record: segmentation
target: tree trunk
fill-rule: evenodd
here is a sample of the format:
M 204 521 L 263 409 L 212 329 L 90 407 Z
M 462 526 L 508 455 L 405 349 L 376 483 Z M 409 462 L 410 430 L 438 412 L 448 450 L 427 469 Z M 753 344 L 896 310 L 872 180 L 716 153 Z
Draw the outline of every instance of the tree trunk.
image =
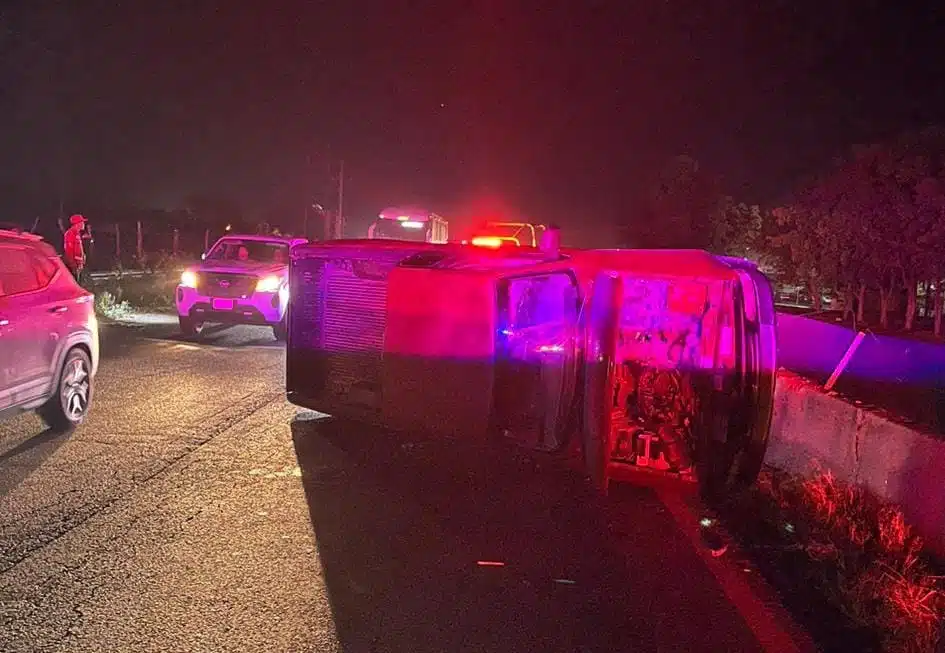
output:
M 820 284 L 813 280 L 808 280 L 808 290 L 810 294 L 814 310 L 817 311 L 821 311 L 823 306 L 821 289 Z
M 932 307 L 933 309 L 931 291 L 932 281 L 925 281 L 922 286 L 924 293 L 924 297 L 920 314 L 923 317 L 927 319 L 932 316 Z
M 847 283 L 844 288 L 843 293 L 843 320 L 845 321 L 848 317 L 852 317 L 854 314 L 854 292 L 852 283 Z
M 888 324 L 889 310 L 893 292 L 893 290 L 882 286 L 880 288 L 880 328 L 888 328 Z
M 943 304 L 943 299 L 945 299 L 945 293 L 942 292 L 941 285 L 941 280 L 936 280 L 934 283 L 934 300 L 933 304 L 934 324 L 934 332 L 935 336 L 941 336 L 942 332 L 942 326 Z
M 917 282 L 911 280 L 906 283 L 907 297 L 907 301 L 905 315 L 905 330 L 910 331 L 914 328 L 914 324 L 917 306 Z
M 865 297 L 867 288 L 866 284 L 861 282 L 858 288 L 858 292 L 856 314 L 856 319 L 857 323 L 862 323 L 864 318 L 864 311 Z

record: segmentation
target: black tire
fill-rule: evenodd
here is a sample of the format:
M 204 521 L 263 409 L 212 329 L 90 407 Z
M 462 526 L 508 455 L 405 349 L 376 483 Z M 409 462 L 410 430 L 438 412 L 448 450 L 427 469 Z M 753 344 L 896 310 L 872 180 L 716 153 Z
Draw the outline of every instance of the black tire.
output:
M 286 321 L 284 318 L 282 321 L 272 326 L 274 336 L 277 341 L 284 342 L 287 340 L 287 326 Z
M 179 321 L 180 329 L 183 335 L 189 338 L 191 338 L 199 336 L 203 328 L 203 324 L 187 316 L 179 316 Z
M 91 374 L 91 362 L 89 356 L 83 349 L 77 347 L 68 351 L 60 369 L 54 394 L 48 400 L 37 412 L 49 427 L 56 431 L 68 431 L 78 426 L 86 417 L 92 400 L 93 382 Z

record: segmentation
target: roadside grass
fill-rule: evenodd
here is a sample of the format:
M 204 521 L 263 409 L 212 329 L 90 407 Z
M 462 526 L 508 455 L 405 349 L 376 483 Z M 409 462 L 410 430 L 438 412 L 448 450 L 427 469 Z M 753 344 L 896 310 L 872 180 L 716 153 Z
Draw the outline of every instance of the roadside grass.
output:
M 110 319 L 119 320 L 136 313 L 151 312 L 168 312 L 174 309 L 174 291 L 179 278 L 179 273 L 174 271 L 160 271 L 149 275 L 133 277 L 129 276 L 117 276 L 91 282 L 90 288 L 96 295 L 95 309 L 99 315 Z
M 939 653 L 945 649 L 945 577 L 935 573 L 920 538 L 912 530 L 899 509 L 880 500 L 863 489 L 837 480 L 828 472 L 806 479 L 773 470 L 764 470 L 756 486 L 727 505 L 722 512 L 723 523 L 770 581 L 793 606 L 795 613 L 805 613 L 808 629 L 817 630 L 819 621 L 841 620 L 854 639 L 838 643 L 839 650 L 875 650 L 893 653 Z M 836 630 L 837 622 L 824 626 Z

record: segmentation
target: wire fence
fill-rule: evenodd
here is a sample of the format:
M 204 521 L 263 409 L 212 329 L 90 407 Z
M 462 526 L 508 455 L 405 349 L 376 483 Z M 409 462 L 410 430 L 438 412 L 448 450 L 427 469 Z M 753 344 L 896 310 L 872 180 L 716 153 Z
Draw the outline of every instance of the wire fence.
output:
M 169 260 L 197 260 L 203 252 L 227 231 L 220 229 L 209 229 L 198 226 L 182 227 L 158 226 L 141 223 L 96 223 L 90 225 L 91 240 L 85 240 L 87 267 L 90 272 L 101 273 L 117 269 L 132 270 L 143 270 L 163 267 Z M 46 229 L 50 232 L 40 234 L 61 253 L 63 249 L 63 233 L 58 229 Z

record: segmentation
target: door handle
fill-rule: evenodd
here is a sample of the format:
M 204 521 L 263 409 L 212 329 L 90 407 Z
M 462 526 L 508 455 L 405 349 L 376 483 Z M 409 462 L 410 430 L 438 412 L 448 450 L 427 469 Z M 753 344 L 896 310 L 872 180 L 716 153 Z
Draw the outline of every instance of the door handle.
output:
M 55 313 L 57 314 L 66 312 L 69 308 L 66 306 L 55 306 L 57 307 L 50 308 L 49 311 L 51 313 Z

